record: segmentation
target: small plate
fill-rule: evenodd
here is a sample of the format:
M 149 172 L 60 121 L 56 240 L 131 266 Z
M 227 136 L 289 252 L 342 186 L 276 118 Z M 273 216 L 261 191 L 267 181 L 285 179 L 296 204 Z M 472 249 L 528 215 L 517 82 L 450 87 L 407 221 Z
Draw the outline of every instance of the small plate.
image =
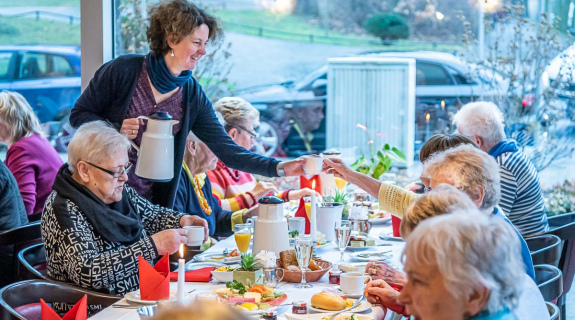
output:
M 385 218 L 369 219 L 369 221 L 373 224 L 375 225 L 384 224 L 390 221 L 391 221 L 391 217 L 383 217 Z
M 194 256 L 194 260 L 198 262 L 214 262 L 229 265 L 238 263 L 238 259 L 229 260 L 225 259 L 226 257 L 221 253 L 206 253 L 208 254 L 203 254 Z
M 323 319 L 327 316 L 323 313 L 319 314 L 311 314 L 301 315 L 286 313 L 285 316 L 287 320 L 319 320 Z M 335 320 L 349 319 L 352 315 L 353 314 L 349 312 L 345 312 L 336 316 L 334 319 Z M 359 314 L 355 316 L 357 320 L 372 320 L 374 319 L 372 315 L 370 314 L 367 315 Z
M 363 300 L 357 307 L 351 310 L 350 310 L 346 312 L 356 313 L 363 312 L 372 308 L 372 304 L 365 300 Z M 322 313 L 334 313 L 338 311 L 334 311 L 317 308 L 312 306 L 311 301 L 309 302 L 308 303 L 308 309 L 311 310 Z M 355 302 L 356 299 L 349 299 Z
M 347 249 L 351 251 L 359 251 L 368 249 L 377 247 L 377 242 L 375 245 L 371 246 L 357 247 L 353 247 L 348 245 L 346 248 Z M 376 241 L 376 239 L 372 237 L 368 237 L 367 239 Z
M 226 264 L 214 262 L 198 262 L 190 261 L 185 264 L 185 271 L 192 271 L 200 269 L 207 267 L 213 267 L 218 268 L 224 266 L 226 266 Z
M 389 241 L 393 241 L 404 242 L 403 238 L 399 237 L 394 237 L 392 233 L 388 232 L 382 232 L 379 234 L 379 238 L 382 240 Z
M 333 287 L 337 292 L 340 295 L 344 295 L 349 298 L 354 299 L 361 298 L 359 297 L 363 296 L 363 293 L 349 294 L 345 293 L 341 290 L 340 286 Z
M 140 304 L 151 305 L 155 305 L 157 302 L 157 300 L 141 300 L 140 292 L 139 288 L 138 290 L 126 293 L 124 297 L 127 301 L 136 303 Z M 168 300 L 171 301 L 176 301 L 177 297 L 175 292 L 170 292 L 170 296 Z M 188 295 L 187 293 L 183 296 L 185 297 Z
M 369 261 L 383 261 L 388 260 L 393 257 L 392 253 L 390 251 L 390 253 L 383 255 L 372 255 L 366 258 L 358 256 L 358 255 L 362 253 L 356 253 L 350 254 L 350 257 L 355 260 L 360 261 L 368 262 Z

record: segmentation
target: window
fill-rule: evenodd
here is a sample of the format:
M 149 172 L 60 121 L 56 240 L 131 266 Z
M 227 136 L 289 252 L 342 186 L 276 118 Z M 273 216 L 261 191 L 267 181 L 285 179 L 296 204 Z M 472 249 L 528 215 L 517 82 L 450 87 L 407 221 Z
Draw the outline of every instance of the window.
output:
M 9 74 L 10 66 L 10 62 L 12 55 L 12 53 L 8 52 L 0 52 L 0 80 L 5 80 L 10 79 L 12 75 Z
M 70 63 L 65 57 L 57 55 L 51 55 L 51 69 L 47 75 L 47 77 L 61 77 L 74 76 L 75 74 L 73 67 Z
M 454 84 L 451 78 L 444 68 L 438 65 L 426 63 L 422 63 L 418 62 L 416 66 L 416 85 L 427 86 L 452 85 Z
M 45 77 L 46 72 L 47 68 L 47 58 L 46 54 L 40 53 L 29 52 L 23 54 L 21 59 L 20 72 L 20 79 L 35 79 Z
M 455 80 L 456 84 L 461 85 L 475 85 L 476 83 L 471 78 L 471 77 L 464 75 L 460 73 L 456 70 L 448 67 L 448 70 Z

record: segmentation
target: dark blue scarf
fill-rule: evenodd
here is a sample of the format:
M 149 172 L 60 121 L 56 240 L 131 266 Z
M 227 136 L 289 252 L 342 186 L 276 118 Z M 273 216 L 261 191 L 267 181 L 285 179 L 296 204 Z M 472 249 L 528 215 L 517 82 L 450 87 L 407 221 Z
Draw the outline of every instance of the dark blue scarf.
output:
M 164 94 L 184 85 L 192 76 L 192 70 L 186 70 L 182 72 L 178 76 L 174 76 L 170 71 L 167 65 L 163 55 L 157 55 L 150 53 L 146 57 L 148 74 L 152 84 L 160 93 Z
M 496 158 L 500 155 L 507 152 L 516 152 L 520 149 L 518 149 L 517 144 L 514 140 L 504 140 L 497 144 L 492 148 L 489 150 L 488 154 Z

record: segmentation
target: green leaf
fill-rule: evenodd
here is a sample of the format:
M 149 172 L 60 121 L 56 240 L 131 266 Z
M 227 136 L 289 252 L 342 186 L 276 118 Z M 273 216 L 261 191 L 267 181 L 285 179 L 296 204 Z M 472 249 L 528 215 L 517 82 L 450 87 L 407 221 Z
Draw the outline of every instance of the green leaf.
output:
M 406 161 L 406 157 L 404 153 L 403 153 L 398 149 L 394 147 L 393 146 L 392 150 L 396 155 L 400 157 L 403 161 L 404 162 Z
M 391 150 L 391 146 L 390 148 L 389 144 L 386 143 L 383 148 L 383 149 L 387 151 Z
M 375 167 L 374 171 L 373 172 L 373 178 L 378 179 L 381 175 L 381 174 L 385 173 L 386 169 L 385 165 L 383 162 L 379 162 Z

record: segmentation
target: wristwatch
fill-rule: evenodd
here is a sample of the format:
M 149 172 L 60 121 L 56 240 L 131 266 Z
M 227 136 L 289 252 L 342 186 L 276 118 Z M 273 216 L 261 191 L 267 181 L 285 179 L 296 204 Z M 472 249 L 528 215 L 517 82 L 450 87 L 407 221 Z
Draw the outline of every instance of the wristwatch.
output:
M 283 177 L 287 176 L 286 175 L 284 169 L 284 167 L 285 163 L 283 162 L 279 162 L 277 166 L 277 170 L 278 176 Z

